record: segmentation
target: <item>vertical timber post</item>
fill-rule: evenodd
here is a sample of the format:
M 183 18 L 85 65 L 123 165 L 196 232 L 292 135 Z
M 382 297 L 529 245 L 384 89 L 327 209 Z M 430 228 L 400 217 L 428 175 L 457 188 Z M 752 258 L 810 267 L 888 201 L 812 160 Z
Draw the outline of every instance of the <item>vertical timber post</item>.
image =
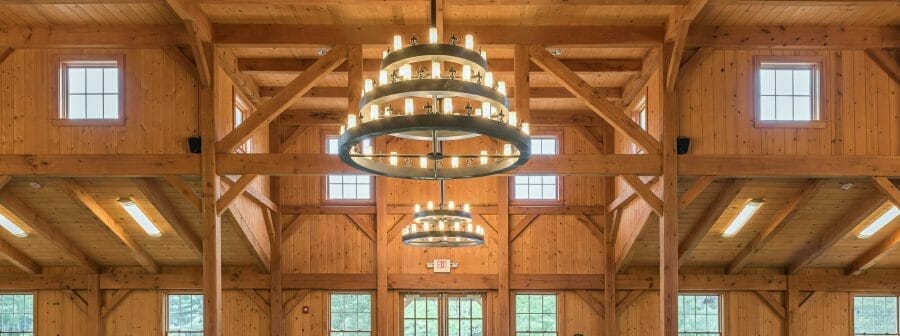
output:
M 285 318 L 283 308 L 283 300 L 282 273 L 283 267 L 282 256 L 283 252 L 282 243 L 282 217 L 280 213 L 272 212 L 270 217 L 272 222 L 271 224 L 273 231 L 270 252 L 270 335 L 275 336 L 285 336 Z M 281 153 L 283 150 L 281 145 L 282 139 L 281 125 L 277 119 L 269 125 L 269 151 L 272 153 Z M 270 176 L 270 197 L 277 204 L 282 204 L 281 193 L 281 177 L 275 176 Z
M 216 144 L 218 139 L 216 129 L 216 114 L 218 110 L 215 102 L 219 88 L 215 79 L 217 75 L 215 58 L 210 57 L 213 77 L 212 85 L 200 88 L 199 101 L 200 112 L 199 125 L 202 142 L 201 163 L 201 225 L 203 234 L 202 243 L 203 248 L 202 258 L 203 318 L 205 336 L 218 336 L 222 335 L 221 324 L 222 302 L 221 303 L 222 289 L 221 219 L 217 212 L 216 205 L 219 195 L 220 181 L 216 168 Z
M 678 172 L 677 167 L 677 154 L 676 147 L 679 117 L 677 110 L 677 98 L 675 89 L 666 90 L 665 75 L 665 65 L 669 64 L 672 56 L 672 47 L 670 43 L 665 43 L 661 54 L 664 61 L 660 62 L 658 88 L 662 95 L 660 110 L 662 115 L 662 141 L 663 149 L 662 153 L 663 213 L 660 223 L 659 237 L 660 249 L 660 328 L 662 336 L 677 336 L 678 326 L 677 322 L 678 278 L 679 267 L 678 246 L 678 217 L 679 209 L 677 185 Z

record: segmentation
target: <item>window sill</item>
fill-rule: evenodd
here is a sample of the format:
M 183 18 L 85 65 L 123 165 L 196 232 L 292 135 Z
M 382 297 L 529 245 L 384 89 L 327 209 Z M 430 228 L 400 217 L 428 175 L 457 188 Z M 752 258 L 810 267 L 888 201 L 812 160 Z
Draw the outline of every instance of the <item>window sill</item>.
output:
M 61 127 L 92 127 L 96 126 L 103 127 L 108 127 L 125 126 L 125 119 L 51 119 L 51 125 Z
M 757 119 L 754 123 L 754 128 L 814 128 L 819 129 L 826 128 L 827 123 L 823 120 L 803 121 L 776 121 L 768 120 L 762 121 Z

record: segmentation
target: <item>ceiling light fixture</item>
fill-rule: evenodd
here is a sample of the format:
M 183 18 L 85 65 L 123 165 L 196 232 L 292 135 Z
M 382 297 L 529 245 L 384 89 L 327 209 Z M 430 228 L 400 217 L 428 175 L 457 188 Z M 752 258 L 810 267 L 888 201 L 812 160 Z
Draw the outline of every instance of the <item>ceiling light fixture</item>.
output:
M 759 209 L 765 202 L 763 199 L 750 199 L 744 206 L 738 214 L 726 228 L 722 235 L 724 237 L 734 237 L 745 225 L 749 220 Z
M 118 202 L 122 207 L 139 225 L 147 234 L 153 237 L 161 237 L 161 232 L 138 205 L 131 198 L 123 197 L 118 199 Z
M 869 238 L 893 221 L 900 215 L 900 209 L 895 205 L 888 209 L 883 213 L 869 225 L 858 233 L 857 237 L 863 239 Z
M 449 44 L 441 44 L 437 29 L 433 23 L 426 44 L 419 44 L 417 36 L 413 35 L 405 47 L 401 35 L 393 36 L 393 50 L 384 52 L 380 71 L 377 80 L 365 79 L 357 112 L 349 114 L 339 140 L 339 156 L 343 162 L 359 170 L 382 176 L 413 179 L 440 180 L 488 176 L 511 170 L 524 164 L 530 157 L 529 125 L 509 109 L 506 82 L 494 80 L 494 74 L 488 70 L 486 51 L 475 51 L 473 35 L 466 35 L 461 46 L 456 35 L 451 35 Z M 381 148 L 373 148 L 375 138 L 390 136 L 424 142 L 423 149 L 413 153 L 386 152 Z M 494 150 L 481 150 L 473 152 L 450 152 L 445 143 L 479 137 L 490 138 L 481 143 L 498 143 Z
M 441 181 L 440 202 L 436 209 L 432 201 L 428 201 L 424 210 L 419 203 L 414 206 L 414 210 L 412 223 L 405 227 L 402 231 L 402 240 L 405 245 L 421 247 L 461 247 L 478 246 L 484 244 L 484 229 L 479 225 L 473 225 L 471 210 L 469 204 L 464 204 L 461 209 L 457 209 L 453 201 L 444 204 L 444 194 L 443 181 Z
M 0 227 L 2 227 L 11 234 L 17 237 L 27 237 L 28 233 L 21 228 L 21 227 L 17 225 L 10 219 L 3 214 L 0 214 Z

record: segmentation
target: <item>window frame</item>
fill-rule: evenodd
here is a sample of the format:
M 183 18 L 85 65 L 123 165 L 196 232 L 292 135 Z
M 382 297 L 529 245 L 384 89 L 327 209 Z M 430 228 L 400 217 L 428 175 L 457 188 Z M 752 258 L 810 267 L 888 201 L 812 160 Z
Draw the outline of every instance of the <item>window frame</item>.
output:
M 533 291 L 517 291 L 511 294 L 512 302 L 510 306 L 511 320 L 511 336 L 517 336 L 519 332 L 516 323 L 517 316 L 516 307 L 517 306 L 516 302 L 518 295 L 552 295 L 556 297 L 556 310 L 555 314 L 556 318 L 556 329 L 555 334 L 558 336 L 562 336 L 561 334 L 563 331 L 560 324 L 560 318 L 563 312 L 564 300 L 564 292 Z M 528 331 L 527 333 L 532 334 L 533 332 Z
M 551 139 L 555 140 L 556 146 L 555 150 L 556 154 L 536 154 L 532 153 L 532 156 L 542 156 L 561 155 L 563 147 L 561 142 L 562 136 L 562 132 L 555 131 L 557 132 L 541 132 L 537 134 L 534 134 L 530 137 L 533 139 Z
M 176 291 L 171 290 L 167 291 L 161 291 L 162 298 L 161 302 L 162 308 L 162 317 L 161 321 L 162 323 L 161 330 L 163 336 L 169 336 L 170 332 L 169 327 L 169 295 L 199 295 L 202 299 L 203 294 L 202 292 L 190 291 Z M 204 320 L 203 329 L 199 332 L 203 333 L 205 331 L 205 322 Z M 201 300 L 201 304 L 205 304 L 204 300 Z M 201 315 L 203 313 L 201 309 Z
M 38 306 L 38 295 L 37 291 L 16 291 L 4 291 L 0 292 L 0 295 L 30 295 L 32 298 L 32 328 L 31 335 L 33 336 L 38 334 L 37 327 L 39 325 L 38 320 L 38 316 L 37 312 Z M 23 332 L 0 332 L 0 335 L 14 334 Z
M 449 333 L 449 297 L 462 297 L 470 295 L 477 295 L 481 296 L 482 315 L 481 319 L 482 323 L 482 331 L 486 334 L 491 334 L 488 332 L 490 323 L 488 311 L 488 296 L 486 292 L 472 291 L 409 291 L 400 293 L 398 301 L 399 307 L 400 305 L 398 327 L 398 335 L 404 335 L 405 309 L 404 302 L 404 298 L 409 295 L 415 295 L 429 297 L 437 297 L 438 301 L 438 313 L 437 317 L 438 327 L 438 336 L 445 336 L 440 332 Z
M 855 298 L 860 297 L 893 297 L 897 299 L 898 303 L 898 312 L 897 317 L 898 321 L 898 334 L 900 334 L 900 293 L 892 293 L 888 292 L 884 293 L 862 292 L 855 292 L 850 294 L 850 335 L 853 336 L 859 335 L 855 331 L 856 322 L 855 305 Z M 873 334 L 871 335 L 878 336 L 878 334 Z
M 556 177 L 557 190 L 556 193 L 556 199 L 517 199 L 515 196 L 515 175 L 508 177 L 508 187 L 511 205 L 560 205 L 564 204 L 563 195 L 564 176 L 551 174 L 540 174 L 543 176 L 552 175 Z M 564 135 L 562 131 L 541 131 L 532 133 L 532 138 L 555 138 L 556 142 L 556 154 L 544 154 L 535 156 L 549 157 L 555 155 L 563 155 L 564 144 L 563 141 Z M 530 176 L 528 175 L 517 175 L 520 176 Z
M 125 79 L 126 66 L 124 54 L 81 54 L 77 55 L 54 55 L 53 66 L 57 84 L 53 87 L 54 105 L 50 110 L 50 117 L 51 125 L 60 127 L 75 126 L 124 126 L 127 114 L 125 103 L 126 88 Z M 69 119 L 67 115 L 68 111 L 68 67 L 93 63 L 104 63 L 107 62 L 115 62 L 118 69 L 118 118 L 112 119 Z
M 232 109 L 232 117 L 233 129 L 236 129 L 239 125 L 246 121 L 249 115 L 254 113 L 255 111 L 254 107 L 246 102 L 242 95 L 232 88 L 233 92 Z M 252 153 L 254 149 L 253 142 L 253 138 L 252 136 L 235 148 L 235 153 Z M 237 112 L 241 111 L 241 123 L 237 123 Z
M 823 62 L 823 56 L 786 56 L 758 55 L 753 57 L 752 95 L 751 106 L 754 116 L 754 128 L 826 128 L 827 107 L 825 99 L 826 87 Z M 779 63 L 784 65 L 775 67 L 765 66 L 765 68 L 776 68 L 794 69 L 799 65 L 808 65 L 811 69 L 811 79 L 813 83 L 811 87 L 811 120 L 762 120 L 761 115 L 761 70 L 764 69 L 764 64 Z
M 725 295 L 722 294 L 724 293 L 704 291 L 678 291 L 677 297 L 682 295 L 699 296 L 716 296 L 718 299 L 718 312 L 717 316 L 719 329 L 718 336 L 724 336 L 726 328 L 724 315 L 726 314 L 724 300 Z M 701 334 L 716 335 L 708 332 L 683 332 L 677 331 L 677 335 L 686 334 Z M 676 321 L 681 313 L 679 309 L 676 316 Z M 679 331 L 681 326 L 676 326 Z
M 332 310 L 331 299 L 333 295 L 358 295 L 365 294 L 370 296 L 370 322 L 371 322 L 369 334 L 372 336 L 376 332 L 375 327 L 375 291 L 328 291 L 328 300 L 326 301 L 327 331 L 327 335 L 331 335 L 332 332 L 336 332 L 332 328 Z M 341 333 L 346 331 L 337 331 Z
M 322 185 L 322 194 L 321 203 L 324 205 L 369 205 L 374 204 L 376 181 L 373 175 L 369 175 L 369 193 L 368 198 L 362 199 L 334 199 L 329 197 L 329 184 L 328 177 L 334 175 L 368 175 L 366 174 L 327 174 L 321 177 Z M 328 139 L 338 137 L 337 132 L 333 130 L 322 130 L 319 138 L 323 140 L 320 147 L 321 153 L 328 154 Z M 329 154 L 331 155 L 338 155 L 336 154 Z

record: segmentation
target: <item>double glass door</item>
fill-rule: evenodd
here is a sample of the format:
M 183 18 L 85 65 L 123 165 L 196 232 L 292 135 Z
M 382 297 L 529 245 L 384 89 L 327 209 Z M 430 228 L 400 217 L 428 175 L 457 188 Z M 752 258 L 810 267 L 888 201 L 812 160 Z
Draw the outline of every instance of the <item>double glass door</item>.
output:
M 484 336 L 484 294 L 444 293 L 408 293 L 403 295 L 403 314 L 402 327 L 404 336 Z

